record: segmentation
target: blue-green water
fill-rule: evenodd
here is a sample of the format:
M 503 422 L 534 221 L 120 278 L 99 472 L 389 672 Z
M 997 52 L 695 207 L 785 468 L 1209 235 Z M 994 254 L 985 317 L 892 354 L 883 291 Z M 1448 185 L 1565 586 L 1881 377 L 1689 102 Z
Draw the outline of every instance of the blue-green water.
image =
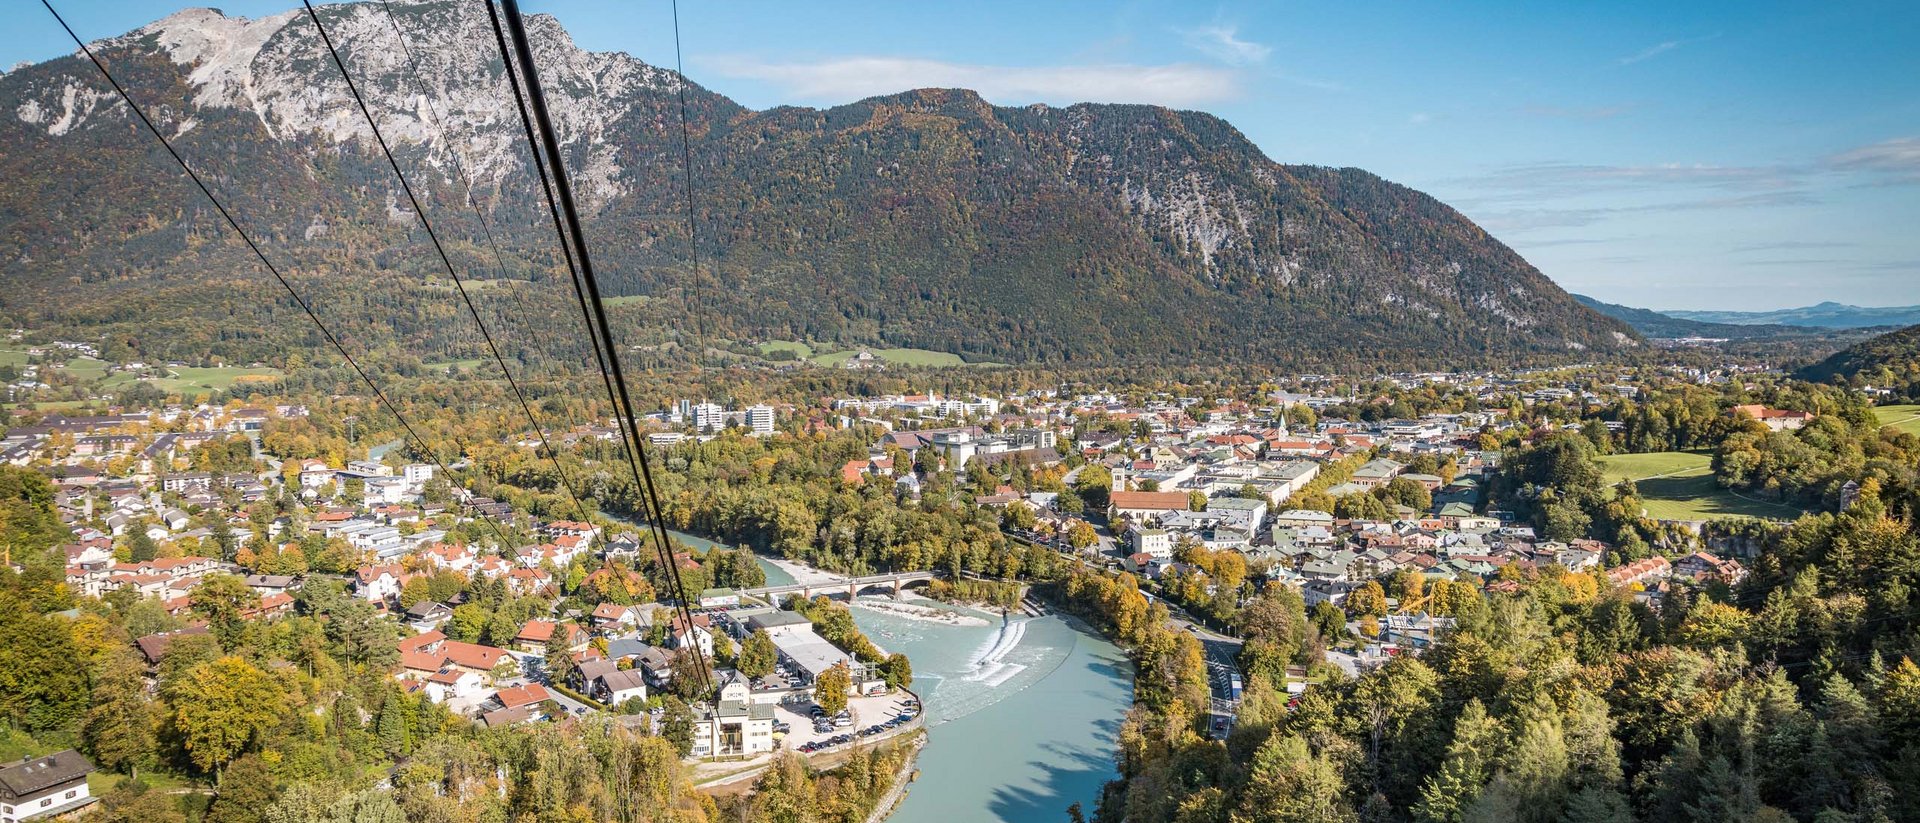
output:
M 914 666 L 914 687 L 926 705 L 929 739 L 918 760 L 920 775 L 890 821 L 899 823 L 1062 823 L 1067 806 L 1077 801 L 1090 811 L 1103 784 L 1114 777 L 1114 739 L 1131 697 L 1131 664 L 1117 647 L 1059 617 L 1016 618 L 1004 629 L 995 615 L 988 626 L 958 627 L 908 619 L 867 609 L 855 609 L 856 622 L 883 649 L 907 653 Z
M 1113 758 L 1117 731 L 1131 700 L 1132 671 L 1124 653 L 1109 642 L 1057 616 L 1015 619 L 1003 629 L 998 615 L 955 609 L 990 620 L 987 626 L 953 626 L 855 608 L 855 621 L 882 649 L 907 653 L 914 667 L 914 687 L 925 703 L 929 741 L 918 757 L 919 777 L 888 823 L 1062 823 L 1067 807 L 1077 801 L 1090 811 L 1104 783 L 1116 776 Z M 670 530 L 672 536 L 700 553 L 721 545 L 693 534 Z M 770 585 L 794 583 L 791 574 L 758 557 Z
M 688 533 L 669 529 L 668 534 L 697 553 L 704 553 L 714 548 L 730 548 L 712 540 Z M 795 582 L 794 578 L 784 570 L 769 562 L 766 558 L 756 555 L 756 561 L 765 574 L 767 585 L 785 585 Z M 637 529 L 645 528 L 630 521 L 609 516 L 609 518 Z

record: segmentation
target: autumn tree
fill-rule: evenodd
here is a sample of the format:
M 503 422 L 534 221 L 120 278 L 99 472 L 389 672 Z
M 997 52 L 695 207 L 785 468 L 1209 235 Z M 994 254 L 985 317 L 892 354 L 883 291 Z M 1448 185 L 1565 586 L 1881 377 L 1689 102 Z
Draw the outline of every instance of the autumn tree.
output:
M 852 689 L 851 672 L 844 662 L 830 667 L 819 675 L 814 685 L 813 694 L 814 702 L 830 715 L 834 715 L 846 709 L 848 704 L 848 692 Z
M 213 801 L 203 819 L 204 823 L 263 823 L 267 812 L 279 798 L 278 779 L 265 759 L 257 754 L 247 754 L 233 761 L 223 772 Z
M 169 721 L 189 761 L 202 772 L 215 772 L 257 743 L 263 733 L 279 719 L 284 691 L 272 677 L 239 657 L 224 657 L 195 667 L 171 687 L 167 696 L 173 710 Z
M 144 662 L 132 650 L 123 650 L 109 657 L 94 680 L 90 704 L 82 725 L 82 736 L 95 762 L 103 767 L 132 774 L 153 756 L 155 744 L 155 716 L 153 706 L 146 693 Z
M 912 682 L 912 670 L 910 661 L 904 653 L 896 652 L 890 655 L 882 665 L 882 670 L 889 688 L 899 689 L 909 687 Z
M 225 648 L 231 649 L 238 646 L 248 613 L 260 607 L 260 596 L 239 577 L 231 574 L 212 574 L 205 576 L 188 594 L 189 609 L 196 615 L 207 621 L 209 627 Z
M 1386 615 L 1388 606 L 1384 589 L 1377 581 L 1370 580 L 1350 594 L 1346 602 L 1346 607 L 1352 614 L 1377 617 Z
M 736 668 L 744 675 L 753 678 L 765 677 L 773 672 L 777 661 L 777 648 L 764 629 L 756 629 L 743 641 Z

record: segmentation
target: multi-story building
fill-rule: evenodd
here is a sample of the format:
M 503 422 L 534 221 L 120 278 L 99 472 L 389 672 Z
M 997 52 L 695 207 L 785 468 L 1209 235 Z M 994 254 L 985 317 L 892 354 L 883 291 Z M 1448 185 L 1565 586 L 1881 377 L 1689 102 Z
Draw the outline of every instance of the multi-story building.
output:
M 752 434 L 759 435 L 765 435 L 773 433 L 775 426 L 775 418 L 774 409 L 767 405 L 757 405 L 746 408 L 745 413 L 745 424 Z
M 736 678 L 720 686 L 713 710 L 700 712 L 695 725 L 695 737 L 692 754 L 697 757 L 717 757 L 750 756 L 772 751 L 774 710 L 772 705 L 751 703 L 748 685 Z
M 692 406 L 691 413 L 693 426 L 697 431 L 704 432 L 718 431 L 726 426 L 727 411 L 723 406 L 709 402 L 703 402 Z

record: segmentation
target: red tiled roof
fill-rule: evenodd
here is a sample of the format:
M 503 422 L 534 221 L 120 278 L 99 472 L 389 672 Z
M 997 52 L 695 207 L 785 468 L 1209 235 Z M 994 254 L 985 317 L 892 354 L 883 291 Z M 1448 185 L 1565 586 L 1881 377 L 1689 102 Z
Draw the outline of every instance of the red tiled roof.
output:
M 1169 492 L 1117 491 L 1110 494 L 1110 500 L 1112 507 L 1121 509 L 1187 510 L 1191 501 L 1188 494 L 1181 492 Z
M 438 672 L 445 664 L 446 658 L 439 654 L 415 651 L 411 651 L 401 654 L 401 667 L 408 670 Z
M 507 656 L 507 652 L 501 649 L 456 641 L 447 641 L 440 651 L 448 661 L 466 668 L 481 670 L 491 670 L 502 658 Z
M 510 709 L 538 703 L 550 699 L 551 695 L 542 685 L 532 683 L 499 690 L 495 696 L 504 707 Z
M 438 630 L 434 630 L 402 639 L 396 644 L 403 654 L 418 651 L 445 640 L 445 634 Z

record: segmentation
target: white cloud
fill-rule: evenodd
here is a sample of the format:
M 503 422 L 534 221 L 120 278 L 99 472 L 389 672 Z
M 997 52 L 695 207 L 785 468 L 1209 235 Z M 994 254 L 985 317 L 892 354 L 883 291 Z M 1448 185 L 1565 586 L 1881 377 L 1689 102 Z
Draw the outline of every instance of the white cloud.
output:
M 1808 195 L 1798 192 L 1775 192 L 1623 206 L 1571 208 L 1536 206 L 1500 211 L 1479 212 L 1473 215 L 1476 222 L 1497 234 L 1519 235 L 1540 230 L 1590 226 L 1618 216 L 1728 210 L 1757 209 L 1814 205 L 1819 202 Z
M 1647 60 L 1680 47 L 1683 42 L 1675 40 L 1669 40 L 1654 45 L 1632 55 L 1620 58 L 1617 62 L 1621 65 L 1627 65 Z
M 1184 40 L 1188 46 L 1230 65 L 1241 66 L 1262 63 L 1271 55 L 1272 47 L 1239 38 L 1237 25 L 1213 24 L 1193 29 L 1181 30 Z
M 1156 65 L 1110 64 L 1032 67 L 999 66 L 892 57 L 845 57 L 813 61 L 771 62 L 745 57 L 722 57 L 703 60 L 706 68 L 726 77 L 767 82 L 799 100 L 844 102 L 921 88 L 969 88 L 987 99 L 1000 104 L 1102 102 L 1156 104 L 1180 108 L 1232 100 L 1242 92 L 1239 72 L 1229 69 L 1183 64 Z
M 1708 41 L 1718 38 L 1722 33 L 1717 33 L 1697 38 L 1669 40 L 1657 43 L 1631 55 L 1620 58 L 1616 61 L 1618 65 L 1629 65 L 1648 60 L 1687 45 Z
M 1907 182 L 1920 182 L 1920 137 L 1901 137 L 1851 150 L 1829 158 L 1829 165 L 1841 170 L 1885 173 Z
M 1417 112 L 1409 115 L 1408 122 L 1413 125 L 1424 125 L 1432 121 L 1433 117 L 1429 113 L 1423 112 Z
M 1463 200 L 1499 201 L 1516 199 L 1567 198 L 1614 192 L 1678 192 L 1701 189 L 1709 189 L 1772 193 L 1799 190 L 1804 184 L 1802 170 L 1786 166 L 1729 166 L 1705 164 L 1611 165 L 1546 162 L 1501 167 L 1474 177 L 1458 178 L 1448 181 L 1474 192 Z

